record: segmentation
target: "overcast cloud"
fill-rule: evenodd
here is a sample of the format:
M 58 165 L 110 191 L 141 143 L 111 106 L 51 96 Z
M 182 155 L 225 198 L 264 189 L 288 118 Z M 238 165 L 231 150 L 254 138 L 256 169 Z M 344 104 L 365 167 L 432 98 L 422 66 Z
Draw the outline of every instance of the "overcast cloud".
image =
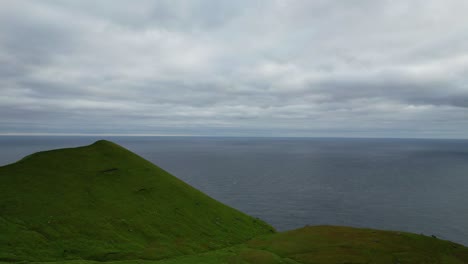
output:
M 148 134 L 236 136 L 304 136 L 468 138 L 468 0 L 414 1 L 403 0 L 319 1 L 217 1 L 115 1 L 33 1 L 5 0 L 0 2 L 0 134 L 50 133 L 55 134 Z

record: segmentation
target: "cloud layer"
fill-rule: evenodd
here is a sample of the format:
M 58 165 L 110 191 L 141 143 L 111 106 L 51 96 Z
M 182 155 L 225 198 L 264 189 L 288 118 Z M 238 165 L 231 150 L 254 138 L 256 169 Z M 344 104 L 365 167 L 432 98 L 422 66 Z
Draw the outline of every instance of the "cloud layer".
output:
M 137 1 L 26 1 L 0 1 L 0 134 L 15 133 L 79 133 L 264 136 L 428 137 L 468 138 L 468 2 L 462 0 L 432 1 L 284 1 Z

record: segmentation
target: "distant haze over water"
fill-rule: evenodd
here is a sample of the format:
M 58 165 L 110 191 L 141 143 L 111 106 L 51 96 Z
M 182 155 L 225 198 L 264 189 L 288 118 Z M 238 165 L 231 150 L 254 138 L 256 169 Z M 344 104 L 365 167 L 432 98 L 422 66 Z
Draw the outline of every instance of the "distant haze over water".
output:
M 431 235 L 468 245 L 468 140 L 392 139 L 297 138 L 219 138 L 197 137 L 105 137 L 140 155 L 211 196 L 246 213 L 263 219 L 281 231 L 309 225 L 331 224 L 407 231 Z M 0 136 L 0 165 L 6 165 L 36 151 L 90 144 L 101 137 L 36 136 Z

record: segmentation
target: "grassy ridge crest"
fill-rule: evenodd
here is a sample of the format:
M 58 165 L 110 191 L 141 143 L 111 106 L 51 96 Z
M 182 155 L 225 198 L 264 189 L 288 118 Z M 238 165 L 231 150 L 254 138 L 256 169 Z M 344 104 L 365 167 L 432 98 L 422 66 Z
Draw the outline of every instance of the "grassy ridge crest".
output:
M 67 259 L 82 259 L 102 261 L 128 259 L 158 259 L 187 254 L 191 254 L 224 247 L 243 242 L 257 235 L 273 232 L 273 228 L 260 220 L 246 215 L 211 198 L 137 155 L 112 142 L 101 140 L 88 146 L 39 152 L 28 156 L 17 162 L 0 168 L 0 252 L 0 260 L 9 261 L 29 260 L 52 261 Z

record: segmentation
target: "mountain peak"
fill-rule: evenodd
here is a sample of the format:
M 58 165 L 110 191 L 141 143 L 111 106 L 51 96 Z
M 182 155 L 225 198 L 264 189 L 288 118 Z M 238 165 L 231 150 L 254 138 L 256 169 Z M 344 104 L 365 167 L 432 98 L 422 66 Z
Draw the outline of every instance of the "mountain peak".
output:
M 244 242 L 257 235 L 271 233 L 273 228 L 262 221 L 246 215 L 211 198 L 178 179 L 162 169 L 128 150 L 112 142 L 105 140 L 99 140 L 89 146 L 54 150 L 41 152 L 14 164 L 0 167 L 0 237 L 0 260 L 25 261 L 54 261 L 66 259 L 82 259 L 103 261 L 120 259 L 157 259 L 191 253 L 202 252 Z
M 100 140 L 98 140 L 91 144 L 90 146 L 94 146 L 107 147 L 117 147 L 124 148 L 119 145 L 111 141 L 102 139 Z
M 100 140 L 95 141 L 92 145 L 96 145 L 109 144 L 116 144 L 112 142 L 107 140 L 102 139 Z

